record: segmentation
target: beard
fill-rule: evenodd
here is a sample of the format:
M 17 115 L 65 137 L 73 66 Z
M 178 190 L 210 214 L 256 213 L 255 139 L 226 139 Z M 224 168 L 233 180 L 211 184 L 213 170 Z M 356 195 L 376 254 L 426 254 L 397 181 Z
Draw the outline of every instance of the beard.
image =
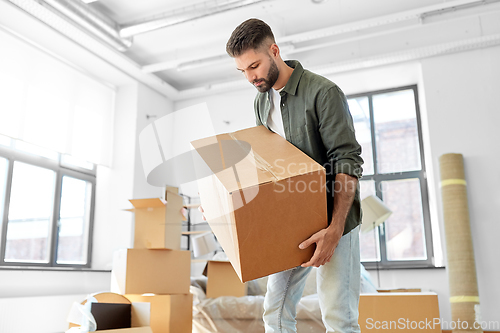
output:
M 270 57 L 271 65 L 266 78 L 262 78 L 254 80 L 252 83 L 253 84 L 260 82 L 262 82 L 263 83 L 258 86 L 254 85 L 259 92 L 263 93 L 268 91 L 273 87 L 277 80 L 279 76 L 279 70 L 274 60 Z

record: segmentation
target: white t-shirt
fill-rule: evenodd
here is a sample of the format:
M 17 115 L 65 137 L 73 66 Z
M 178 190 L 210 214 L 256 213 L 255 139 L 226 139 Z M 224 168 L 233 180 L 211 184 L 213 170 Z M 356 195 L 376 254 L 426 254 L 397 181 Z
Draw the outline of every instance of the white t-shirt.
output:
M 271 130 L 276 133 L 285 138 L 285 135 L 280 105 L 281 101 L 280 91 L 284 88 L 277 90 L 271 88 L 270 93 L 271 102 L 271 106 L 268 119 L 268 125 Z

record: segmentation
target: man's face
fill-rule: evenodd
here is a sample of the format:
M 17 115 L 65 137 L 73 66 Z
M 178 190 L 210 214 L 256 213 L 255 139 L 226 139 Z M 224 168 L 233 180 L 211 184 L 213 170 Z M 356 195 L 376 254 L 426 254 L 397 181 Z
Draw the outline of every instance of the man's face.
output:
M 279 76 L 279 70 L 273 58 L 266 52 L 261 52 L 250 49 L 239 56 L 235 57 L 236 67 L 245 75 L 246 79 L 256 87 L 259 92 L 268 92 L 275 84 Z

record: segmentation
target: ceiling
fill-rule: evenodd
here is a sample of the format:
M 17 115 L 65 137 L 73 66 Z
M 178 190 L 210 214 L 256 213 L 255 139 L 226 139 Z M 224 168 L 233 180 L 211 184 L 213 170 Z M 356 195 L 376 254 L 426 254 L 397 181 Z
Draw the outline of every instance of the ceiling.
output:
M 312 0 L 165 0 L 99 0 L 86 5 L 89 9 L 114 21 L 118 30 L 143 23 L 164 18 L 179 18 L 237 2 L 246 2 L 244 7 L 203 16 L 158 29 L 133 35 L 131 46 L 121 52 L 102 42 L 109 49 L 105 52 L 96 49 L 94 53 L 102 57 L 173 99 L 181 99 L 198 94 L 207 94 L 219 89 L 232 89 L 247 84 L 235 68 L 233 60 L 225 54 L 225 44 L 234 28 L 243 21 L 252 17 L 260 18 L 270 25 L 285 57 L 300 60 L 304 66 L 323 74 L 406 60 L 439 53 L 438 47 L 445 48 L 446 53 L 457 43 L 465 41 L 472 45 L 483 45 L 485 36 L 497 36 L 500 32 L 500 2 L 496 0 L 338 0 L 327 0 L 316 3 Z M 8 0 L 18 6 L 23 2 L 31 1 L 46 6 L 59 0 Z M 489 43 L 500 43 L 499 39 Z
M 183 90 L 231 80 L 239 79 L 242 75 L 235 69 L 232 59 L 225 55 L 225 45 L 231 33 L 238 24 L 251 17 L 257 17 L 271 25 L 277 39 L 297 34 L 385 15 L 443 2 L 439 0 L 377 0 L 331 0 L 316 4 L 309 0 L 269 0 L 233 10 L 198 19 L 188 22 L 134 36 L 133 45 L 124 53 L 142 66 L 148 66 L 172 60 L 172 68 L 156 72 L 155 74 L 179 90 Z M 125 25 L 156 17 L 193 4 L 201 4 L 208 1 L 198 0 L 185 1 L 175 0 L 164 1 L 158 0 L 126 1 L 120 0 L 100 0 L 90 4 L 109 16 L 121 25 Z M 214 56 L 213 55 L 224 56 L 223 60 L 210 63 L 205 66 L 179 71 L 175 62 L 185 63 L 192 59 Z

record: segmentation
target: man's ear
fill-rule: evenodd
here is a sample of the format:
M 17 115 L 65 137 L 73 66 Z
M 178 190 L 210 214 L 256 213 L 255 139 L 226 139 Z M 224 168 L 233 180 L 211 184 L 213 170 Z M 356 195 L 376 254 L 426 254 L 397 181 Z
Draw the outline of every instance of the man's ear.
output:
M 274 58 L 278 58 L 280 55 L 280 51 L 278 45 L 276 43 L 272 43 L 274 44 L 271 44 L 270 49 L 271 54 L 273 57 Z

